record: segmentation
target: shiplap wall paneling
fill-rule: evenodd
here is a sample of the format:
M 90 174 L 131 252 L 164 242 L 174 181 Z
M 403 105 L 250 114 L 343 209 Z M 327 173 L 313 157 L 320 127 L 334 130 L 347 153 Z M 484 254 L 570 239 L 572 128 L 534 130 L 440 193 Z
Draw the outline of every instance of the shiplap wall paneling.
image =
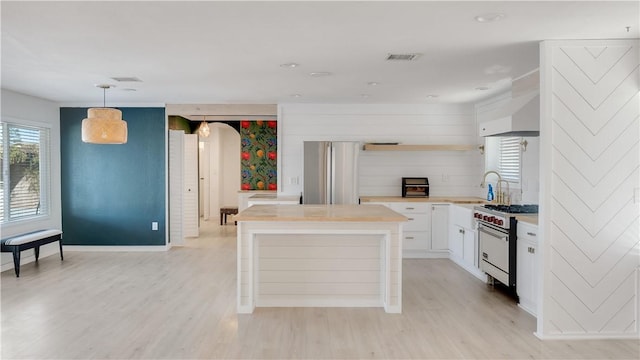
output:
M 288 304 L 294 306 L 308 304 L 331 306 L 353 303 L 354 298 L 374 306 L 381 306 L 383 302 L 381 284 L 382 269 L 381 262 L 381 236 L 344 235 L 340 237 L 321 235 L 281 235 L 265 235 L 257 237 L 259 260 L 259 266 L 257 275 L 256 306 L 270 306 Z
M 298 195 L 302 190 L 303 142 L 320 140 L 373 142 L 399 142 L 403 144 L 438 144 L 477 145 L 478 141 L 473 105 L 440 104 L 414 105 L 337 104 L 329 105 L 306 104 L 280 104 L 278 118 L 279 128 L 278 133 L 281 157 L 278 163 L 281 182 L 279 192 Z M 475 150 L 463 151 L 362 151 L 360 155 L 359 177 L 360 195 L 401 196 L 401 177 L 429 177 L 431 195 L 476 195 L 483 169 L 481 164 L 482 154 Z
M 640 122 L 638 41 L 607 40 L 603 41 L 546 41 L 541 46 L 543 110 L 541 157 L 544 206 L 540 215 L 543 234 L 543 276 L 542 315 L 538 319 L 538 334 L 544 338 L 584 337 L 589 338 L 638 338 L 638 270 L 640 262 L 640 202 L 634 198 L 634 191 L 640 187 Z

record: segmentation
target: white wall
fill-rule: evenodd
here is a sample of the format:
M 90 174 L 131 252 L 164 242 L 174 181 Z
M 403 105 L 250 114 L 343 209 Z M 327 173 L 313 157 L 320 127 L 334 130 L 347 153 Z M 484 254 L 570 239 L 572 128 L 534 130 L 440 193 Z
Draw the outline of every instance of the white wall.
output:
M 542 204 L 540 216 L 542 291 L 538 313 L 538 334 L 544 338 L 640 338 L 639 324 L 640 218 L 640 95 L 639 56 L 640 42 L 635 40 L 544 41 L 541 46 L 541 194 Z
M 473 105 L 450 105 L 438 104 L 410 105 L 330 104 L 326 105 L 312 104 L 280 104 L 278 110 L 278 155 L 279 193 L 294 195 L 301 194 L 303 187 L 303 142 L 323 140 L 373 142 L 399 142 L 405 144 L 478 144 Z M 478 150 L 468 151 L 417 151 L 399 152 L 361 151 L 360 156 L 360 195 L 377 196 L 401 196 L 401 178 L 411 176 L 429 176 L 431 195 L 468 196 L 477 194 L 483 169 L 482 156 Z
M 1 236 L 6 237 L 17 234 L 47 228 L 54 228 L 61 229 L 61 200 L 60 169 L 60 113 L 58 104 L 47 100 L 25 95 L 8 90 L 1 89 L 1 110 L 2 120 L 23 124 L 34 124 L 50 128 L 51 152 L 51 189 L 50 193 L 51 209 L 51 215 L 38 220 L 17 222 L 9 225 L 1 225 Z M 58 252 L 58 243 L 41 246 L 41 258 Z M 13 269 L 12 255 L 8 253 L 1 253 L 2 270 Z M 22 255 L 21 264 L 25 264 L 34 260 L 33 251 L 25 251 Z

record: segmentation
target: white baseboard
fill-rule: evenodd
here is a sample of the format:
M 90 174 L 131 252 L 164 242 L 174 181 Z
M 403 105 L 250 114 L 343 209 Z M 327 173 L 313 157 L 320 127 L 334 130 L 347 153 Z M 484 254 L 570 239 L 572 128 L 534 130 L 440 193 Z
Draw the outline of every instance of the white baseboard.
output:
M 430 259 L 445 258 L 449 258 L 449 254 L 448 251 L 440 251 L 436 252 L 427 250 L 416 250 L 404 249 L 403 252 L 403 259 Z
M 640 333 L 597 333 L 583 334 L 577 333 L 557 334 L 553 334 L 543 335 L 538 332 L 534 332 L 534 335 L 538 338 L 542 340 L 610 340 L 640 340 Z

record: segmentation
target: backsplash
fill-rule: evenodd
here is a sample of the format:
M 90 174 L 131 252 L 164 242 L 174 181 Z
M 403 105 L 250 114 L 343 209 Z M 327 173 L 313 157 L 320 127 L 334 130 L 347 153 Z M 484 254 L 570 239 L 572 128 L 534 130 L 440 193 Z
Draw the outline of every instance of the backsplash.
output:
M 241 190 L 277 190 L 277 120 L 254 120 L 256 121 L 242 120 L 240 124 L 241 148 Z

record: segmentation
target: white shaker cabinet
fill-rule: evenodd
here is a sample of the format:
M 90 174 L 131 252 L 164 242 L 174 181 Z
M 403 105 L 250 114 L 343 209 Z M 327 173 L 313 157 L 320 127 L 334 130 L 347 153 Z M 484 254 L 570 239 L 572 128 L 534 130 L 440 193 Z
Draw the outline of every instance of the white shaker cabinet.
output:
M 517 247 L 516 290 L 519 297 L 519 306 L 536 317 L 537 314 L 538 276 L 537 271 L 538 267 L 537 242 L 537 226 L 532 224 L 522 222 L 518 222 L 517 229 Z
M 449 204 L 431 204 L 431 246 L 430 250 L 437 251 L 448 252 L 449 242 Z
M 486 277 L 479 268 L 479 243 L 475 224 L 473 218 L 473 210 L 472 206 L 457 205 L 453 204 L 451 207 L 451 223 L 449 241 L 450 259 L 463 268 L 471 273 L 475 276 L 484 281 Z
M 375 204 L 384 205 L 408 218 L 407 222 L 403 223 L 403 233 L 402 240 L 403 258 L 448 258 L 448 245 L 446 236 L 443 243 L 442 233 L 447 229 L 448 215 L 448 204 L 437 204 L 435 215 L 433 209 L 436 205 L 426 202 L 367 202 L 367 204 Z M 432 240 L 434 235 L 438 237 L 434 249 Z

